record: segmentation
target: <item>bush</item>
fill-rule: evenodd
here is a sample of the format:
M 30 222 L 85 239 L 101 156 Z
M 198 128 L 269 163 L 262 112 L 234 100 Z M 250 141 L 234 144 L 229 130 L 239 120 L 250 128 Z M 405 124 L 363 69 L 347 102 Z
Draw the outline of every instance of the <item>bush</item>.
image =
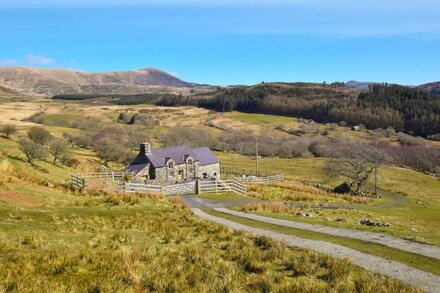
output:
M 440 133 L 439 134 L 435 134 L 428 137 L 430 138 L 428 139 L 436 141 L 440 141 Z
M 34 161 L 38 159 L 45 159 L 48 155 L 44 148 L 39 144 L 31 140 L 26 138 L 23 138 L 19 140 L 19 148 L 25 155 L 28 163 L 33 164 Z
M 347 123 L 345 121 L 341 121 L 337 124 L 339 124 L 339 126 L 343 127 L 347 127 Z
M 125 157 L 125 151 L 118 143 L 118 142 L 110 138 L 103 138 L 96 142 L 95 150 L 99 158 L 106 164 L 109 162 L 118 162 Z
M 44 145 L 51 141 L 53 137 L 52 136 L 49 131 L 48 132 L 45 128 L 36 126 L 29 129 L 27 133 L 29 139 L 41 145 Z
M 17 131 L 17 129 L 15 125 L 9 124 L 7 124 L 0 127 L 0 132 L 4 134 L 5 134 L 6 138 L 7 138 L 11 137 L 9 136 L 16 133 Z
M 402 132 L 398 132 L 397 135 L 397 136 L 399 140 L 402 145 L 411 146 L 423 145 L 424 143 L 423 139 L 418 137 L 416 137 L 406 134 Z
M 129 122 L 129 124 L 138 124 L 143 125 L 148 127 L 157 126 L 159 123 L 156 121 L 150 118 L 148 115 L 144 114 L 134 114 Z
M 332 149 L 328 146 L 322 143 L 314 142 L 309 146 L 309 150 L 314 156 L 319 157 L 331 157 L 333 152 L 332 153 Z
M 63 156 L 60 159 L 61 164 L 62 164 L 68 167 L 75 168 L 79 165 L 80 162 L 75 158 L 70 155 L 71 154 L 67 154 Z

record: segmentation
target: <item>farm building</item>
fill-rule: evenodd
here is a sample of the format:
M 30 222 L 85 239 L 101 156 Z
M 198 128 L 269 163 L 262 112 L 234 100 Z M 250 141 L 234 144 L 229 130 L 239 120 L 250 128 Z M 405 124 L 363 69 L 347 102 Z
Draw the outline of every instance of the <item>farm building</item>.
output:
M 140 145 L 140 152 L 129 166 L 124 171 L 134 173 L 136 176 L 145 180 L 154 180 L 161 183 L 172 183 L 201 178 L 220 178 L 220 162 L 208 147 L 196 148 L 191 148 L 185 145 L 163 148 L 152 149 L 150 144 L 146 142 Z

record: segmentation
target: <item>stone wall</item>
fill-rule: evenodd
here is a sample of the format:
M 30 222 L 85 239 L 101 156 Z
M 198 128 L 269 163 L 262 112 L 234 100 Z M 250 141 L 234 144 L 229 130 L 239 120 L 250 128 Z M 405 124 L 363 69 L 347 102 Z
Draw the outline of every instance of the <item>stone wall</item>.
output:
M 188 166 L 185 164 L 174 165 L 173 170 L 169 169 L 167 171 L 167 167 L 163 167 L 155 169 L 155 177 L 158 182 L 163 183 L 167 182 L 168 183 L 173 183 L 181 181 L 194 179 L 199 178 L 203 178 L 206 172 L 206 178 L 212 178 L 216 176 L 220 178 L 220 163 L 202 166 L 200 166 L 196 161 L 193 168 L 195 170 L 190 170 Z M 179 175 L 179 171 L 182 171 L 183 173 L 180 177 Z
M 199 178 L 205 178 L 203 177 L 209 178 L 218 177 L 216 178 L 220 179 L 220 163 L 216 163 L 216 164 L 205 165 L 203 166 L 199 166 L 196 171 L 196 177 Z M 206 176 L 204 176 L 204 173 L 206 173 Z

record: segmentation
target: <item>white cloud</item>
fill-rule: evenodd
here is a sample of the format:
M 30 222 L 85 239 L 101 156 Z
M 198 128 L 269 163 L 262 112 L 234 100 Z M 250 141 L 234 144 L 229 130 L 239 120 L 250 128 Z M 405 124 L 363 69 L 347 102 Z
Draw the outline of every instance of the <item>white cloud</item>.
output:
M 54 64 L 54 60 L 52 58 L 44 57 L 46 56 L 41 56 L 30 54 L 29 54 L 25 56 L 25 61 L 27 64 L 35 66 L 40 65 L 50 65 Z

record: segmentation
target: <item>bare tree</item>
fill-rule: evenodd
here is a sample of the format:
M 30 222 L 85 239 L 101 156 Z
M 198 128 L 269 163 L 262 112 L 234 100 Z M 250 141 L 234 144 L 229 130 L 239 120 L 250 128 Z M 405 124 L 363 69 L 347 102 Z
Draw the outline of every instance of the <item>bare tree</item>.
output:
M 339 155 L 328 162 L 326 166 L 326 173 L 332 177 L 341 176 L 345 178 L 346 182 L 351 190 L 356 193 L 359 193 L 362 188 L 373 173 L 375 174 L 375 191 L 377 194 L 377 169 L 384 163 L 386 158 L 379 148 L 373 145 L 360 142 L 358 142 L 350 145 L 347 145 L 340 150 L 339 151 Z
M 53 163 L 56 164 L 57 160 L 58 160 L 67 155 L 68 149 L 68 143 L 64 139 L 56 138 L 52 140 L 48 146 L 48 150 L 49 152 L 53 157 Z

